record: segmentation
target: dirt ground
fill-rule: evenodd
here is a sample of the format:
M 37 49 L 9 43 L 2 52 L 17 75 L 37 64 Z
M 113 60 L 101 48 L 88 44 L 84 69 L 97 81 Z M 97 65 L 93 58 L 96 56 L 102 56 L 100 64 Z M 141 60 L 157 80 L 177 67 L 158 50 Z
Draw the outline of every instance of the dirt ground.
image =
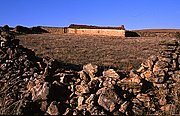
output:
M 86 35 L 64 34 L 59 35 L 51 34 L 29 34 L 27 35 L 21 35 L 16 37 L 20 40 L 20 44 L 24 45 L 23 46 L 34 50 L 37 55 L 41 57 L 48 56 L 58 60 L 61 61 L 74 64 L 78 64 L 83 65 L 88 63 L 92 63 L 97 65 L 114 67 L 126 69 L 127 68 L 135 67 L 135 68 L 139 66 L 142 61 L 152 55 L 157 55 L 159 52 L 159 48 L 158 42 L 167 39 L 174 39 L 172 38 L 149 37 L 128 37 L 124 38 L 107 36 L 98 36 Z

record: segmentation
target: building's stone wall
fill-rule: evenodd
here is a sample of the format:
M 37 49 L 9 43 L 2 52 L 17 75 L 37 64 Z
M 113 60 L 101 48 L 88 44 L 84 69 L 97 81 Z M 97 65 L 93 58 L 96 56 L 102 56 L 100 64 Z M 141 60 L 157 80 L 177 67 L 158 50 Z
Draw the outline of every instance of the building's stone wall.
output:
M 41 27 L 41 29 L 42 29 L 48 32 L 48 33 L 57 34 L 69 33 L 78 34 L 84 34 L 95 35 L 99 35 L 112 36 L 116 36 L 125 37 L 125 30 L 109 29 L 77 29 L 73 28 L 59 27 Z
M 50 33 L 55 34 L 63 34 L 64 32 L 64 28 L 62 27 L 40 27 L 44 30 L 45 30 Z
M 71 33 L 76 34 L 84 34 L 95 35 L 99 35 L 112 36 L 116 36 L 125 37 L 125 30 L 111 29 L 78 29 L 74 28 L 58 27 L 41 27 L 42 29 L 50 33 L 55 34 Z
M 125 30 L 121 30 L 111 29 L 80 29 L 68 28 L 67 31 L 67 33 L 84 34 L 97 35 L 115 36 L 118 36 L 125 37 Z

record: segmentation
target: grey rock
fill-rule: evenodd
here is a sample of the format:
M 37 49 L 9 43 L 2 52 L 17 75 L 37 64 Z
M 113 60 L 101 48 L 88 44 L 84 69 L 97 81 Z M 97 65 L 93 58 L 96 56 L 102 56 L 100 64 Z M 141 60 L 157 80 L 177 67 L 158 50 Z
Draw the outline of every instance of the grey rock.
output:
M 130 103 L 126 101 L 122 104 L 121 105 L 119 111 L 123 113 L 125 113 L 125 112 L 127 108 Z
M 38 83 L 40 82 L 35 82 L 36 85 L 30 89 L 30 91 L 32 94 L 32 99 L 33 101 L 40 100 L 46 100 L 47 98 L 47 94 L 48 96 L 49 92 L 48 82 L 44 82 L 43 84 Z
M 139 107 L 135 105 L 134 105 L 132 109 L 132 110 L 135 116 L 136 115 L 143 115 L 144 109 L 143 111 L 143 107 Z
M 113 70 L 115 69 L 108 69 L 108 70 L 103 72 L 103 76 L 108 77 L 117 78 L 121 77 Z
M 159 103 L 161 106 L 168 104 L 167 103 L 166 97 L 167 96 L 164 95 L 160 96 Z
M 161 107 L 160 109 L 167 115 L 175 115 L 176 113 L 176 106 L 173 104 L 168 104 L 166 105 Z
M 72 115 L 73 113 L 73 111 L 69 108 L 67 108 L 65 112 L 65 113 L 62 114 L 64 115 Z
M 58 104 L 54 101 L 52 102 L 51 103 L 49 107 L 48 106 L 47 113 L 50 115 L 59 115 L 59 112 L 56 104 Z
M 117 104 L 121 103 L 121 101 L 119 97 L 115 92 L 113 89 L 109 89 L 104 87 L 105 88 L 100 88 L 102 89 L 98 90 L 96 94 L 99 95 L 98 102 L 98 104 L 108 111 L 113 112 L 113 111 L 116 107 Z
M 94 92 L 98 90 L 99 86 L 100 83 L 98 79 L 95 79 L 91 80 L 88 84 L 89 90 L 92 92 Z
M 92 80 L 94 78 L 94 74 L 97 72 L 97 68 L 99 68 L 95 65 L 93 65 L 89 63 L 89 64 L 83 66 L 83 71 L 87 73 L 90 77 Z
M 76 85 L 76 89 L 75 94 L 77 95 L 81 95 L 87 93 L 89 93 L 90 92 L 88 86 L 86 85 Z

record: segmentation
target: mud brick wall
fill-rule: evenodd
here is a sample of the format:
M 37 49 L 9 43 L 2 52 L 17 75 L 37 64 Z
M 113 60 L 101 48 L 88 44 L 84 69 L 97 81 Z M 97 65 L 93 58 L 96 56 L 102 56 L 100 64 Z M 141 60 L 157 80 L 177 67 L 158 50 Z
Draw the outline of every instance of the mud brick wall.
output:
M 111 29 L 78 29 L 68 28 L 67 32 L 69 33 L 82 34 L 98 35 L 115 36 L 125 37 L 125 30 L 121 30 Z
M 55 34 L 63 34 L 64 32 L 64 28 L 62 27 L 40 27 L 50 33 Z

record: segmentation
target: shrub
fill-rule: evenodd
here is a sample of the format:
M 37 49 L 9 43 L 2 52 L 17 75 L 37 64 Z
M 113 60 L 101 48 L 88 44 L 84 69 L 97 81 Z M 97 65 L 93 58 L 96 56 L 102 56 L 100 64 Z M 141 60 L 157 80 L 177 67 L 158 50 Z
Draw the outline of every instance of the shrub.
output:
M 180 39 L 180 32 L 176 32 L 175 35 L 176 38 Z

